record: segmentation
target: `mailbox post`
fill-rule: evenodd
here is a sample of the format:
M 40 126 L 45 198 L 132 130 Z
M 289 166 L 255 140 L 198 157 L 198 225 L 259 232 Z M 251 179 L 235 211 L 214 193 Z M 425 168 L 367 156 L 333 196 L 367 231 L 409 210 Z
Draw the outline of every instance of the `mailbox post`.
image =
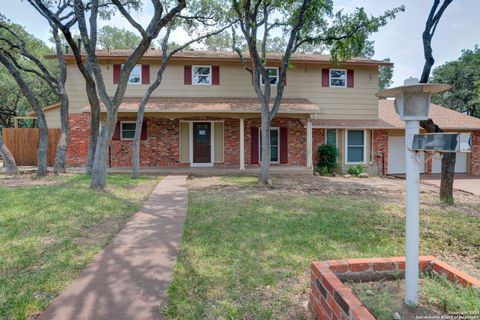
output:
M 452 86 L 440 84 L 419 84 L 418 79 L 410 78 L 404 81 L 404 85 L 379 92 L 375 95 L 380 98 L 395 97 L 395 107 L 396 111 L 400 116 L 401 120 L 405 121 L 405 141 L 406 163 L 406 246 L 405 293 L 405 303 L 409 305 L 418 305 L 419 255 L 419 222 L 420 200 L 420 173 L 417 152 L 408 147 L 412 145 L 414 135 L 419 134 L 420 127 L 419 122 L 422 120 L 428 120 L 428 115 L 430 107 L 430 95 L 433 93 L 442 92 L 450 89 Z

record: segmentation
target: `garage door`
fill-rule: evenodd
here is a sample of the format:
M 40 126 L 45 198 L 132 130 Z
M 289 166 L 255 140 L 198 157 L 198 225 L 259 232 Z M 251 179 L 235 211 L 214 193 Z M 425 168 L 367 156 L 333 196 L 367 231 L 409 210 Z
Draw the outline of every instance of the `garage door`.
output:
M 406 170 L 406 166 L 405 162 L 406 158 L 405 151 L 405 140 L 404 136 L 388 136 L 388 174 L 405 174 Z M 420 157 L 421 161 L 419 162 L 420 172 L 424 174 L 424 156 L 421 152 Z
M 463 173 L 467 172 L 467 153 L 457 153 L 456 157 L 455 170 L 456 173 Z M 433 157 L 432 164 L 432 173 L 441 173 L 441 158 L 436 155 Z

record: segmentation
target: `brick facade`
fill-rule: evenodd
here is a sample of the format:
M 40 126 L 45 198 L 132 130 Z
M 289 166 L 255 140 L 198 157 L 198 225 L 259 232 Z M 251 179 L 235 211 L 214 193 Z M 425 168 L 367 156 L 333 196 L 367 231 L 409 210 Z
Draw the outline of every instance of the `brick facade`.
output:
M 67 153 L 67 164 L 74 166 L 85 165 L 87 161 L 90 129 L 90 113 L 83 113 L 79 114 L 69 114 L 70 138 L 70 142 L 69 147 Z
M 271 122 L 271 127 L 287 127 L 288 133 L 288 165 L 293 165 L 306 166 L 306 129 L 303 123 L 298 119 L 276 118 Z M 245 122 L 245 161 L 248 166 L 251 162 L 251 127 L 260 127 L 261 125 L 260 119 L 247 119 Z
M 179 119 L 172 120 L 161 118 L 147 118 L 147 139 L 141 141 L 140 152 L 140 167 L 176 167 L 189 166 L 189 163 L 179 162 L 179 129 Z M 84 165 L 87 159 L 89 135 L 90 113 L 70 114 L 71 137 L 70 146 L 68 153 L 68 165 Z M 272 121 L 272 127 L 286 127 L 288 131 L 288 165 L 306 166 L 306 129 L 299 119 L 277 118 Z M 224 162 L 215 162 L 215 166 L 240 166 L 240 119 L 225 119 L 206 117 L 205 118 L 185 119 L 181 120 L 203 120 L 207 121 L 216 120 L 224 120 Z M 132 142 L 123 140 L 112 140 L 110 144 L 109 156 L 109 165 L 113 167 L 131 167 L 131 148 Z M 246 165 L 250 165 L 251 141 L 251 127 L 260 127 L 260 119 L 245 119 L 245 159 Z M 131 118 L 122 118 L 119 120 L 135 120 Z
M 378 130 L 373 130 L 373 162 L 377 169 L 377 173 L 380 175 L 386 175 L 388 172 L 388 131 L 383 129 Z
M 322 128 L 313 128 L 312 133 L 313 137 L 312 138 L 312 144 L 313 166 L 316 167 L 318 163 L 319 157 L 318 150 L 318 146 L 319 146 L 325 143 L 325 132 L 326 130 Z
M 480 130 L 472 132 L 472 151 L 470 159 L 470 173 L 474 175 L 480 175 Z

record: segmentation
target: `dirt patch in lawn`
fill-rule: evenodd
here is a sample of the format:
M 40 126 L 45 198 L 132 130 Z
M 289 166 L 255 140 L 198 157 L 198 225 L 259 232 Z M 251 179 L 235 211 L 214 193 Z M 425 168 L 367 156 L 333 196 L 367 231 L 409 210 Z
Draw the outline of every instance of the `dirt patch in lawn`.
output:
M 199 177 L 191 176 L 189 180 L 189 188 L 195 190 L 207 188 L 228 191 L 245 191 L 255 189 L 259 192 L 266 192 L 296 194 L 303 195 L 307 194 L 314 195 L 333 195 L 361 197 L 369 201 L 379 201 L 383 203 L 397 204 L 401 205 L 405 203 L 405 180 L 400 178 L 390 178 L 372 177 L 365 179 L 358 178 L 328 177 L 304 175 L 292 176 L 294 175 L 287 175 L 283 176 L 272 176 L 273 184 L 270 186 L 262 186 L 257 184 L 254 177 L 250 177 L 249 184 L 246 176 L 245 183 L 233 183 L 226 177 Z M 458 190 L 454 192 L 455 205 L 451 206 L 440 202 L 438 196 L 438 187 L 427 184 L 421 184 L 421 201 L 422 209 L 435 209 L 443 211 L 448 211 L 453 209 L 471 215 L 480 216 L 480 197 L 469 193 Z
M 61 178 L 60 180 L 57 176 L 52 174 L 44 177 L 38 177 L 35 171 L 25 171 L 15 175 L 11 175 L 3 173 L 0 173 L 0 187 L 13 187 L 11 188 L 20 187 L 36 186 L 55 185 L 63 182 Z

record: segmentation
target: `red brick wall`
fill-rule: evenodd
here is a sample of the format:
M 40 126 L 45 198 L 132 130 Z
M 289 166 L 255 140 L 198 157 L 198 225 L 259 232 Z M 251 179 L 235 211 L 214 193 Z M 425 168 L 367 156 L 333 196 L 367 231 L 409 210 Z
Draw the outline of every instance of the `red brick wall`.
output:
M 480 175 L 480 131 L 476 131 L 472 132 L 472 149 L 470 165 L 470 173 L 476 175 Z
M 379 175 L 386 175 L 388 171 L 388 131 L 383 129 L 378 130 L 373 130 L 373 157 L 374 165 L 376 165 Z
M 295 165 L 306 166 L 306 129 L 301 121 L 297 119 L 280 118 L 276 118 L 271 122 L 271 127 L 288 127 L 288 165 Z M 246 165 L 250 165 L 251 161 L 251 127 L 260 127 L 261 125 L 260 119 L 247 119 L 245 122 L 245 157 Z
M 325 129 L 313 128 L 312 133 L 312 144 L 313 166 L 316 167 L 319 159 L 318 152 L 318 146 L 319 146 L 325 143 Z
M 188 163 L 179 163 L 179 120 L 171 120 L 159 118 L 148 118 L 147 123 L 147 140 L 141 141 L 140 152 L 140 166 L 144 167 L 153 166 L 161 167 L 188 166 Z M 88 149 L 90 117 L 88 113 L 70 115 L 71 135 L 70 147 L 68 151 L 69 165 L 84 165 L 86 162 Z M 288 159 L 288 164 L 306 166 L 306 130 L 301 122 L 296 119 L 279 118 L 272 121 L 272 127 L 288 127 L 288 144 L 289 148 Z M 216 166 L 239 166 L 240 138 L 240 119 L 224 119 L 224 162 L 215 163 Z M 112 140 L 110 144 L 110 158 L 109 163 L 114 167 L 131 167 L 131 141 L 119 140 Z M 252 126 L 260 127 L 260 119 L 247 119 L 245 123 L 245 164 L 250 165 L 250 135 Z M 223 120 L 218 118 L 196 118 L 184 120 Z M 135 120 L 130 118 L 121 120 Z
M 179 166 L 179 121 L 157 118 L 149 118 L 147 121 L 147 140 L 142 140 L 140 147 L 140 167 L 157 166 L 166 167 Z M 112 167 L 130 167 L 132 155 L 131 151 L 132 145 L 132 141 L 120 140 L 112 140 L 110 144 L 110 162 Z
M 67 152 L 67 163 L 72 166 L 85 165 L 87 160 L 88 152 L 88 148 L 90 129 L 90 113 L 83 113 L 79 114 L 69 114 L 70 136 L 70 143 L 69 148 Z

